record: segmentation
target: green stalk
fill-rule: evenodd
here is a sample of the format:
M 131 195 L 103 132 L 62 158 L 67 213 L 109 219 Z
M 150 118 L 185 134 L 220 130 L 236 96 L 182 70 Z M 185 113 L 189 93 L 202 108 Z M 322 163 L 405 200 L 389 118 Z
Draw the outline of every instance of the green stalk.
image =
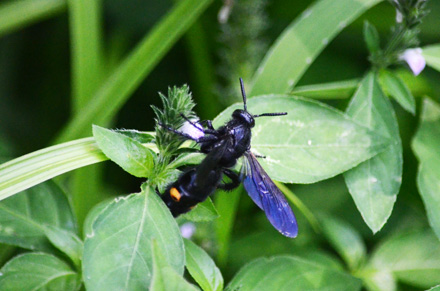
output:
M 72 139 L 89 134 L 91 130 L 91 124 L 102 124 L 111 119 L 129 98 L 131 94 L 147 76 L 174 44 L 209 5 L 214 0 L 186 0 L 180 2 L 165 16 L 160 21 L 132 52 L 104 82 L 94 95 L 92 100 L 88 104 L 82 112 L 75 115 L 56 140 L 60 142 Z
M 317 219 L 314 215 L 302 201 L 286 186 L 282 183 L 275 181 L 274 181 L 277 186 L 283 193 L 289 201 L 295 205 L 303 214 L 309 222 L 313 229 L 316 233 L 320 233 L 320 227 L 319 223 Z
M 66 0 L 12 0 L 14 1 L 9 1 L 0 5 L 0 36 L 2 36 L 37 22 L 61 13 L 65 11 L 66 7 Z
M 85 108 L 102 81 L 103 66 L 102 41 L 101 0 L 68 0 L 69 10 L 70 30 L 72 65 L 72 108 L 73 114 L 79 114 Z M 101 189 L 101 183 L 102 169 L 99 164 L 94 166 L 75 171 L 71 181 L 70 192 L 72 196 L 73 206 L 81 233 L 84 219 L 90 209 L 97 203 L 104 199 Z

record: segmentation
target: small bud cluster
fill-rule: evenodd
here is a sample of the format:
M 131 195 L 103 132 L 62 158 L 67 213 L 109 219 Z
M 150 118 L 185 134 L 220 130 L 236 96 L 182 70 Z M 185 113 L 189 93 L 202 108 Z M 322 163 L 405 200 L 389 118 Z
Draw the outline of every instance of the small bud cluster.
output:
M 195 116 L 193 109 L 195 105 L 188 87 L 189 86 L 185 85 L 179 88 L 175 87 L 169 88 L 167 97 L 160 93 L 159 94 L 163 104 L 163 110 L 155 106 L 151 106 L 156 116 L 156 135 L 155 142 L 159 150 L 161 157 L 168 158 L 174 155 L 179 147 L 184 141 L 181 137 L 163 127 L 166 126 L 174 129 L 178 129 L 182 127 L 185 121 L 182 115 L 190 118 Z
M 428 13 L 426 6 L 427 0 L 388 0 L 396 8 L 396 23 L 392 29 L 392 34 L 384 48 L 380 49 L 379 39 L 376 30 L 372 25 L 368 24 L 364 27 L 364 33 L 367 44 L 371 54 L 370 60 L 376 68 L 384 68 L 405 61 L 416 76 L 425 68 L 425 62 L 420 48 L 418 48 L 419 44 L 418 35 L 420 31 L 418 27 L 422 20 Z

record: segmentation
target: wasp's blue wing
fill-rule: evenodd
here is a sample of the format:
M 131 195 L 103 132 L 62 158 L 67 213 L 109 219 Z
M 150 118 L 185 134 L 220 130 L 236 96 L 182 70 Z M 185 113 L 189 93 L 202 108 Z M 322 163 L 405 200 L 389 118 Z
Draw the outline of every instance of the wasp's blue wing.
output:
M 298 228 L 295 216 L 284 196 L 267 174 L 252 153 L 249 151 L 244 154 L 242 174 L 242 180 L 245 188 L 248 194 L 252 199 L 265 213 L 268 219 L 271 223 L 279 232 L 288 237 L 296 237 L 298 232 Z

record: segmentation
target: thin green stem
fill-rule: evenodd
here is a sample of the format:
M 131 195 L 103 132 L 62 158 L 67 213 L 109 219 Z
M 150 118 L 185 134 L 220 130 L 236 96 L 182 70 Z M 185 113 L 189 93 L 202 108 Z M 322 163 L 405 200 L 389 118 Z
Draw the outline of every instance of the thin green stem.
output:
M 77 114 L 73 118 L 58 137 L 56 142 L 61 142 L 89 134 L 91 130 L 91 124 L 103 124 L 112 118 L 128 99 L 133 91 L 136 89 L 174 44 L 191 25 L 209 5 L 214 0 L 186 0 L 180 2 L 165 16 L 161 20 L 131 53 L 101 85 L 83 111 Z
M 321 228 L 319 224 L 318 220 L 314 215 L 302 201 L 286 186 L 282 183 L 275 181 L 274 180 L 275 183 L 291 203 L 293 203 L 303 214 L 309 222 L 313 229 L 316 233 L 320 233 Z
M 9 1 L 0 5 L 0 36 L 4 35 L 23 28 L 27 26 L 55 15 L 62 13 L 66 8 L 66 0 L 37 0 L 39 1 L 31 0 L 16 0 L 12 1 Z
M 103 77 L 102 64 L 103 66 L 102 43 L 101 0 L 68 0 L 69 10 L 71 49 L 72 63 L 72 114 L 79 113 L 85 108 L 102 81 Z M 101 191 L 102 169 L 99 164 L 75 171 L 71 182 L 71 192 L 74 210 L 76 214 L 80 232 L 86 215 L 91 208 L 97 203 L 104 199 L 104 191 Z

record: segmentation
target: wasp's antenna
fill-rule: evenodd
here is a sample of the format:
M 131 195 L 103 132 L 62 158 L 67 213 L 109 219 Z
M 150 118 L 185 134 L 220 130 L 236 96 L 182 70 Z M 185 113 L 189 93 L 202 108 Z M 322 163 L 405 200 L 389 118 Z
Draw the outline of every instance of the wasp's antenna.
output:
M 287 112 L 280 112 L 276 113 L 266 113 L 255 115 L 252 116 L 255 118 L 267 116 L 280 116 L 287 115 Z
M 243 99 L 244 107 L 244 111 L 247 111 L 246 96 L 246 95 L 243 82 L 242 78 L 239 78 L 240 81 L 241 91 Z

